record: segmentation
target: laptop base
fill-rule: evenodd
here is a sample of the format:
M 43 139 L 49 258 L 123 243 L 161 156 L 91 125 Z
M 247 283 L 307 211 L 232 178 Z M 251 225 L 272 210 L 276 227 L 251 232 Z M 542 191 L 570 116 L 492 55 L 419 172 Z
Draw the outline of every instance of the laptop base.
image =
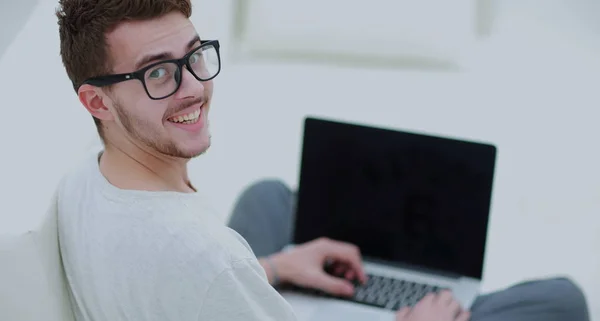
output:
M 322 294 L 318 291 L 307 291 L 303 289 L 291 288 L 285 288 L 280 292 L 283 296 L 292 306 L 300 321 L 335 320 L 389 320 L 400 307 L 413 305 L 417 302 L 428 292 L 437 292 L 444 289 L 450 289 L 455 297 L 465 309 L 470 308 L 479 292 L 480 281 L 463 277 L 459 278 L 448 278 L 421 272 L 397 268 L 370 262 L 364 262 L 366 274 L 372 275 L 372 279 L 393 279 L 395 284 L 411 284 L 408 288 L 414 287 L 416 293 L 408 293 L 404 292 L 389 296 L 387 300 L 381 300 L 377 297 L 369 298 L 362 295 L 358 289 L 353 298 L 337 298 Z M 380 288 L 372 291 L 379 294 L 391 292 Z

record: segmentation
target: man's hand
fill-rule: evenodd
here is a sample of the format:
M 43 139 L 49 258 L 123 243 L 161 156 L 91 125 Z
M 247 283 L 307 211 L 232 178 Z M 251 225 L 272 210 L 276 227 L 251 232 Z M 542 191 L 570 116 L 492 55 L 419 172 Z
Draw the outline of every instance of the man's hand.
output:
M 470 318 L 470 313 L 462 309 L 457 301 L 453 297 L 450 291 L 443 291 L 437 294 L 428 294 L 412 308 L 406 307 L 397 312 L 396 321 L 468 321 Z
M 287 283 L 291 283 L 299 286 L 322 290 L 333 295 L 351 296 L 354 292 L 354 286 L 351 281 L 356 280 L 362 283 L 366 282 L 366 276 L 362 266 L 362 261 L 360 252 L 357 246 L 346 243 L 335 241 L 326 238 L 322 238 L 296 247 L 287 252 L 283 252 L 273 256 L 272 260 L 276 267 L 281 281 Z M 335 277 L 327 273 L 324 269 L 327 263 L 332 263 L 336 270 L 345 278 L 339 277 Z

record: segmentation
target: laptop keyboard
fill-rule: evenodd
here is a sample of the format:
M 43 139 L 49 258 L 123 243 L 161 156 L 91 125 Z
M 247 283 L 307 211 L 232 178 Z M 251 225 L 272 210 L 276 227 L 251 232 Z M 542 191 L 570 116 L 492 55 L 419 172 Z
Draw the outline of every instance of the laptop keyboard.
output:
M 400 309 L 405 306 L 413 306 L 427 294 L 433 292 L 437 292 L 444 289 L 436 286 L 420 283 L 374 275 L 368 275 L 368 280 L 366 284 L 355 283 L 355 293 L 353 297 L 339 297 L 331 295 L 319 290 L 308 289 L 292 286 L 292 290 L 299 291 L 306 294 L 340 299 L 395 311 Z

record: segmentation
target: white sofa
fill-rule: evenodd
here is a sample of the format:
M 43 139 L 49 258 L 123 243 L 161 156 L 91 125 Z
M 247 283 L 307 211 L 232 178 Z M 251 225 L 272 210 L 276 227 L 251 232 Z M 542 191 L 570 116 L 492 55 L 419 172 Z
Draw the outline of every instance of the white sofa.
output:
M 74 321 L 74 317 L 70 302 L 59 250 L 57 227 L 56 202 L 53 198 L 45 214 L 42 219 L 24 228 L 17 224 L 11 225 L 11 220 L 1 220 L 2 228 L 0 232 L 0 321 Z

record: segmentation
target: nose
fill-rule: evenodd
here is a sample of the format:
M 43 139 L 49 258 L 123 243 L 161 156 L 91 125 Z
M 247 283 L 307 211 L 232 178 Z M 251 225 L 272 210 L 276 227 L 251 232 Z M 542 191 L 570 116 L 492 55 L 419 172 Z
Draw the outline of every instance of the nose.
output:
M 203 83 L 197 80 L 192 73 L 188 70 L 186 66 L 183 66 L 181 70 L 181 83 L 179 88 L 175 95 L 177 99 L 195 98 L 200 97 L 204 94 L 204 87 Z

